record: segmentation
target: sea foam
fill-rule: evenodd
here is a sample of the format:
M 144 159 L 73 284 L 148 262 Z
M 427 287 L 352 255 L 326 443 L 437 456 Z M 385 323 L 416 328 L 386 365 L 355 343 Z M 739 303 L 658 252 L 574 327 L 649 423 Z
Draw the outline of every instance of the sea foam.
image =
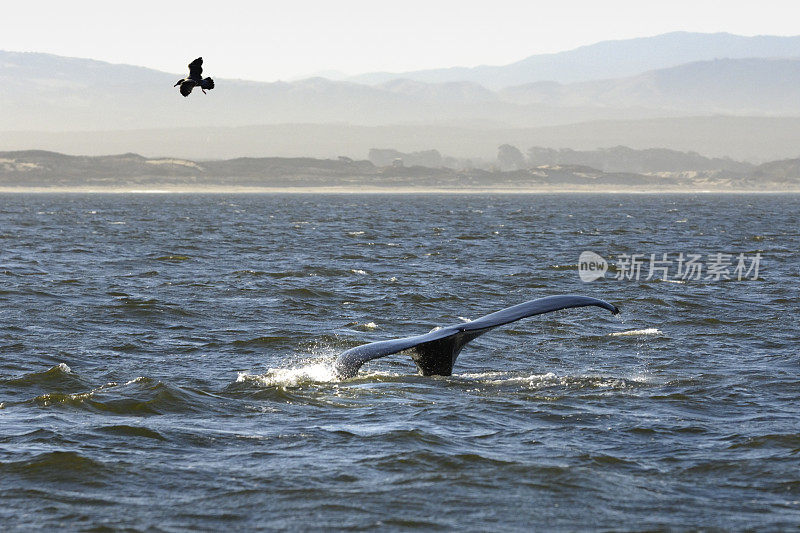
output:
M 269 368 L 264 374 L 254 375 L 244 372 L 239 373 L 236 382 L 254 383 L 263 386 L 278 387 L 285 387 L 298 386 L 307 383 L 323 383 L 339 380 L 332 365 L 323 363 L 314 363 L 294 368 Z
M 631 330 L 609 333 L 608 336 L 658 336 L 663 335 L 662 331 L 656 328 L 645 328 L 647 329 Z

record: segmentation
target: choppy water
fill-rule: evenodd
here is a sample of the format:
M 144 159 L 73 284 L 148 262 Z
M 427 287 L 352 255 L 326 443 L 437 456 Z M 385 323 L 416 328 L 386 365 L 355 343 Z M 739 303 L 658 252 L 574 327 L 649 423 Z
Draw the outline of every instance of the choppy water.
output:
M 798 377 L 799 196 L 689 196 L 462 196 L 0 195 L 0 521 L 5 528 L 175 530 L 187 528 L 304 529 L 416 528 L 481 530 L 786 528 L 800 525 L 800 381 Z M 339 352 L 363 342 L 419 333 L 541 296 L 574 292 L 604 298 L 622 307 L 621 320 L 597 308 L 569 310 L 514 323 L 477 339 L 462 352 L 452 377 L 419 377 L 409 357 L 402 354 L 368 364 L 354 380 L 336 381 L 329 365 Z M 609 279 L 582 284 L 577 273 L 578 254 L 585 249 L 611 258 L 626 253 L 762 253 L 760 280 L 675 283 Z

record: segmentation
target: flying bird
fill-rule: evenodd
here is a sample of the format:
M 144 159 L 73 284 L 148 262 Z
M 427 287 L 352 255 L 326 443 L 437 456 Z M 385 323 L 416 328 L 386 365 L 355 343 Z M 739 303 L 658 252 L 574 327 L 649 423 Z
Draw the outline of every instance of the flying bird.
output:
M 201 56 L 193 61 L 188 65 L 189 71 L 189 76 L 178 81 L 173 87 L 180 86 L 180 93 L 185 97 L 187 97 L 195 86 L 200 87 L 204 94 L 209 90 L 213 89 L 215 86 L 213 79 L 209 77 L 202 79 L 202 66 L 203 60 Z

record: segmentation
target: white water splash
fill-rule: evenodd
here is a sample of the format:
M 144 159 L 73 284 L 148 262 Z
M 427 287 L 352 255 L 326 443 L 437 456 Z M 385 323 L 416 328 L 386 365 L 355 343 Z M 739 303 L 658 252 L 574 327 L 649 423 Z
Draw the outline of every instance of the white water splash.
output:
M 534 374 L 521 379 L 531 385 L 548 383 L 557 382 L 563 382 L 563 378 L 561 378 L 552 372 L 548 372 L 544 374 Z
M 366 271 L 359 269 L 351 269 L 350 271 L 355 274 L 362 275 L 366 275 L 367 273 Z
M 264 386 L 273 387 L 285 387 L 298 386 L 307 383 L 323 383 L 335 381 L 339 379 L 336 374 L 332 365 L 321 363 L 316 363 L 294 368 L 269 368 L 264 374 L 256 375 L 252 375 L 245 372 L 239 372 L 236 382 L 253 383 Z
M 483 372 L 457 375 L 458 378 L 465 378 L 471 381 L 475 381 L 494 386 L 509 385 L 517 385 L 534 389 L 556 386 L 566 387 L 617 388 L 628 388 L 634 383 L 643 384 L 651 381 L 648 376 L 642 375 L 624 376 L 620 377 L 597 375 L 558 375 L 552 372 L 524 376 L 514 375 L 504 372 Z
M 663 335 L 662 331 L 656 328 L 645 328 L 647 329 L 632 330 L 624 331 L 609 333 L 608 336 L 658 336 Z
M 534 374 L 527 376 L 520 376 L 508 377 L 504 379 L 500 379 L 488 380 L 487 383 L 494 385 L 519 383 L 531 387 L 537 387 L 546 385 L 559 384 L 562 382 L 562 378 L 551 372 L 548 372 L 544 374 Z
M 363 324 L 363 327 L 370 329 L 377 329 L 378 327 L 378 325 L 377 324 L 373 322 L 371 322 Z
M 55 368 L 57 368 L 61 371 L 65 373 L 71 373 L 71 368 L 66 364 L 62 362 L 62 363 L 57 364 Z
M 485 372 L 471 373 L 457 374 L 456 377 L 459 378 L 463 378 L 471 380 L 483 380 L 500 377 L 509 375 L 507 371 L 487 371 Z

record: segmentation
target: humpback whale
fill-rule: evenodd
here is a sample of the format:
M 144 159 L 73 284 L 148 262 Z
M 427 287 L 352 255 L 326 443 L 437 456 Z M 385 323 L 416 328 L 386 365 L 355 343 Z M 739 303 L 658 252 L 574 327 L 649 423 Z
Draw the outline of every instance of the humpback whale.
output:
M 350 378 L 356 375 L 363 364 L 371 360 L 408 350 L 420 373 L 424 376 L 438 375 L 443 376 L 451 376 L 454 363 L 463 347 L 472 340 L 496 327 L 528 317 L 563 309 L 588 306 L 597 306 L 608 310 L 615 315 L 619 313 L 619 308 L 602 300 L 590 297 L 574 295 L 557 295 L 531 300 L 484 316 L 470 322 L 457 324 L 437 329 L 422 335 L 375 342 L 354 347 L 340 354 L 335 363 L 335 372 L 340 379 Z

